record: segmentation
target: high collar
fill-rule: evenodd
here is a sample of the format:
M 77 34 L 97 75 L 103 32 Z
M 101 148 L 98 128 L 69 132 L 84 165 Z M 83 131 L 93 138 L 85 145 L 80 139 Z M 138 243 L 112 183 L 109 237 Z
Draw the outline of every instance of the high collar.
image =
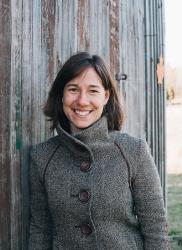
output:
M 58 125 L 56 129 L 61 142 L 68 146 L 71 150 L 76 151 L 78 151 L 78 146 L 80 146 L 88 149 L 89 151 L 89 145 L 97 142 L 107 140 L 109 136 L 108 133 L 108 129 L 107 118 L 104 116 L 99 119 L 99 120 L 89 127 L 85 129 L 84 129 L 77 133 L 73 135 L 67 132 L 59 125 Z

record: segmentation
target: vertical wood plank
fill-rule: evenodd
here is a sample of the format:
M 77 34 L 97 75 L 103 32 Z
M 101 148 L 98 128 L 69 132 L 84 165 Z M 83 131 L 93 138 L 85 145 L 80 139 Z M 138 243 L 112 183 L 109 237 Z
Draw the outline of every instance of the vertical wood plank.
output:
M 22 146 L 22 93 L 21 70 L 21 56 L 22 34 L 22 0 L 16 0 L 11 2 L 11 25 L 12 29 L 11 36 L 11 94 L 10 98 L 11 108 L 10 115 L 11 123 L 10 131 L 11 135 L 10 142 L 10 147 L 11 161 L 10 165 L 11 177 L 11 249 L 17 250 L 21 249 L 22 243 L 22 236 L 21 232 L 22 226 L 20 222 L 22 221 L 22 211 L 21 188 L 21 175 L 20 158 Z
M 110 56 L 110 68 L 113 75 L 114 76 L 117 74 L 115 73 L 119 73 L 120 66 L 119 51 L 119 0 L 111 0 L 113 1 L 109 1 L 109 22 L 110 22 L 109 26 L 110 34 L 109 38 L 110 42 L 110 52 L 109 50 Z
M 120 72 L 127 74 L 127 79 L 123 81 L 120 81 L 120 87 L 122 92 L 125 97 L 126 109 L 126 113 L 127 115 L 124 130 L 125 131 L 135 136 L 138 136 L 144 138 L 146 137 L 146 126 L 145 122 L 146 114 L 146 108 L 145 90 L 146 92 L 145 83 L 145 50 L 144 9 L 144 5 L 143 1 L 130 2 L 128 1 L 120 1 L 119 15 L 120 21 L 119 23 L 120 27 L 119 32 L 120 60 Z
M 147 140 L 151 148 L 154 159 L 158 168 L 159 173 L 163 190 L 164 198 L 166 201 L 166 184 L 165 161 L 165 89 L 164 85 L 159 86 L 157 83 L 156 73 L 156 69 L 157 63 L 161 53 L 164 54 L 163 42 L 164 44 L 164 18 L 162 15 L 164 7 L 163 5 L 163 1 L 157 0 L 159 1 L 151 1 L 149 2 L 145 1 L 145 35 L 146 73 L 146 95 L 147 99 L 146 103 L 147 111 L 146 120 L 146 124 Z
M 11 188 L 10 169 L 11 157 L 9 148 L 10 148 L 10 111 L 10 102 L 11 80 L 11 2 L 8 0 L 1 0 L 0 3 L 0 63 L 0 74 L 1 78 L 0 85 L 0 250 L 9 250 L 11 247 L 11 229 L 10 225 L 11 215 Z
M 54 57 L 54 34 L 56 33 L 55 28 L 55 1 L 47 0 L 42 0 L 41 3 L 41 50 L 42 66 L 42 70 L 43 72 L 40 84 L 39 90 L 41 95 L 40 100 L 41 98 L 41 106 L 45 103 L 50 86 L 54 79 L 54 70 L 55 66 Z M 49 138 L 51 136 L 50 129 L 50 123 L 46 121 L 45 117 L 42 117 L 41 122 L 41 140 L 45 140 L 45 138 Z
M 33 1 L 22 0 L 22 44 L 21 49 L 22 53 L 21 60 L 21 79 L 22 97 L 22 101 L 21 105 L 22 109 L 22 137 L 21 160 L 21 172 L 20 176 L 21 180 L 21 186 L 22 204 L 21 202 L 22 210 L 21 232 L 22 238 L 22 243 L 21 250 L 27 249 L 28 236 L 29 222 L 29 201 L 28 178 L 29 154 L 30 145 L 34 143 L 35 139 L 33 131 L 34 131 L 33 127 L 33 123 L 35 116 L 33 110 L 32 90 L 33 68 L 33 51 L 32 47 L 33 43 L 32 38 L 33 38 L 32 29 L 32 22 L 33 14 L 32 16 L 33 6 Z
M 78 40 L 77 42 L 78 46 L 78 50 L 84 50 L 89 51 L 90 45 L 89 36 L 90 38 L 89 30 L 90 32 L 90 21 L 89 23 L 90 15 L 90 1 L 86 0 L 79 0 L 78 3 L 77 25 L 78 35 Z

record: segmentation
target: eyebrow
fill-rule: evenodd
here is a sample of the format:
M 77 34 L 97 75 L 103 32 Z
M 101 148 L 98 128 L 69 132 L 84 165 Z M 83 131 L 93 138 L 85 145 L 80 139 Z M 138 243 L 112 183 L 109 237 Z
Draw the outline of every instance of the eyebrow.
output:
M 65 86 L 68 87 L 78 87 L 78 84 L 74 83 L 69 83 Z M 90 85 L 89 86 L 89 87 L 94 88 L 100 88 L 100 86 L 98 85 L 92 84 Z
M 99 87 L 101 86 L 92 84 L 90 85 L 89 86 L 89 87 L 96 88 L 101 88 Z
M 73 83 L 70 83 L 66 84 L 66 87 L 68 87 L 72 86 L 77 87 L 78 85 Z

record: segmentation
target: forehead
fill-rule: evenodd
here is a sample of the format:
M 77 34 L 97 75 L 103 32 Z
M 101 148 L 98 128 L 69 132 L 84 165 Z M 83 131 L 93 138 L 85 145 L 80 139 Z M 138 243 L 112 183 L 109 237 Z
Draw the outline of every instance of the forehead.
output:
M 97 73 L 94 68 L 89 67 L 89 68 L 86 69 L 81 72 L 83 73 L 81 73 L 77 76 L 68 82 L 68 83 L 81 84 L 81 83 L 94 84 L 102 85 L 102 81 L 98 74 Z

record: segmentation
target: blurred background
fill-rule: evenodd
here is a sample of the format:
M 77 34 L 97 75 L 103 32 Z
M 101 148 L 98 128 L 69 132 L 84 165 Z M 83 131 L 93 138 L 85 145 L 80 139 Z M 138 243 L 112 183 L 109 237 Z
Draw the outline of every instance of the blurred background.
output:
M 182 249 L 182 32 L 180 26 L 182 22 L 182 1 L 176 0 L 166 0 L 165 3 L 165 72 L 167 93 L 166 110 L 166 134 L 167 150 L 166 154 L 167 164 L 167 204 L 168 208 L 169 230 L 169 234 L 172 246 L 172 249 Z

